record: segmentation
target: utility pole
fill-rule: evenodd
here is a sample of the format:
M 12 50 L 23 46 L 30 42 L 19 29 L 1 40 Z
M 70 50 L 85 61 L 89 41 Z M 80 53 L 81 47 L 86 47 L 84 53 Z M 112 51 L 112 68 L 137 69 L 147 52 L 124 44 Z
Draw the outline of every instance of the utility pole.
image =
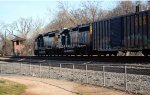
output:
M 150 0 L 148 0 L 147 10 L 150 10 Z
M 140 1 L 136 1 L 136 12 L 139 12 L 141 9 L 140 10 L 141 6 L 140 4 L 142 3 Z
M 5 33 L 4 46 L 4 55 L 5 57 L 7 52 L 7 48 L 6 35 L 6 31 L 5 29 Z

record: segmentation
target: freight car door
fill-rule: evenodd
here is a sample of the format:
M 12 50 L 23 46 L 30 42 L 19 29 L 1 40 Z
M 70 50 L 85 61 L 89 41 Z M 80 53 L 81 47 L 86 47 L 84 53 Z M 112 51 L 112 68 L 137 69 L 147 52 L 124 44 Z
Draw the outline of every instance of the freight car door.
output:
M 110 26 L 110 31 L 111 35 L 110 33 L 111 38 L 110 36 L 111 45 L 111 49 L 120 49 L 122 46 L 122 42 L 121 44 L 122 40 L 121 34 L 122 32 L 122 17 L 119 17 L 111 19 Z

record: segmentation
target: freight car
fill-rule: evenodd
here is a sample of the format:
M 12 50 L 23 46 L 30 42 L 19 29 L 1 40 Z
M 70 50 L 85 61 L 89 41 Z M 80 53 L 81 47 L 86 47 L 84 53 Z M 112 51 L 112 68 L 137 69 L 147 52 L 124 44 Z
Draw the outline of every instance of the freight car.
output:
M 96 54 L 99 55 L 107 55 L 105 54 L 113 55 L 117 56 L 117 53 L 120 51 L 125 53 L 129 51 L 130 52 L 136 52 L 140 51 L 144 54 L 142 55 L 148 56 L 150 53 L 150 12 L 148 9 L 147 11 L 137 12 L 110 18 L 108 19 L 101 20 L 90 23 L 80 25 L 66 29 L 63 29 L 38 35 L 38 36 L 35 40 L 35 55 L 58 55 L 71 54 L 78 55 L 76 54 L 85 55 L 83 54 L 90 55 Z
M 127 51 L 134 52 L 142 51 L 143 55 L 147 56 L 148 55 L 150 54 L 150 11 L 148 10 L 149 11 L 144 11 L 120 16 L 111 18 L 109 19 L 93 22 L 92 26 L 93 28 L 92 33 L 93 31 L 93 50 L 99 51 L 101 53 L 109 54 L 113 54 L 117 55 L 118 51 L 127 52 Z

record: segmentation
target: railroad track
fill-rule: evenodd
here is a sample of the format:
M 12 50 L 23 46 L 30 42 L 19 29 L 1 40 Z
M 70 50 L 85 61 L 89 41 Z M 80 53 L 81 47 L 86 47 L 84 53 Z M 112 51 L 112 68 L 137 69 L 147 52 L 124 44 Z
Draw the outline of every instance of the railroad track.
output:
M 150 66 L 144 65 L 145 64 L 149 64 L 150 60 L 150 57 L 137 56 L 121 57 L 114 57 L 116 56 L 108 57 L 103 57 L 105 56 L 99 57 L 96 56 L 92 57 L 85 56 L 83 57 L 79 56 L 77 57 L 73 56 L 63 57 L 56 56 L 54 57 L 34 56 L 21 56 L 17 57 L 7 57 L 11 59 L 8 61 L 11 61 L 17 58 L 18 59 L 30 59 L 24 63 L 22 64 L 28 64 L 30 63 L 29 60 L 36 60 L 36 62 L 30 62 L 34 65 L 38 65 L 41 64 L 47 66 L 49 66 L 48 62 L 50 61 L 48 60 L 56 60 L 52 63 L 55 63 L 50 65 L 53 67 L 59 67 L 60 65 L 59 66 L 60 62 L 62 64 L 61 68 L 68 68 L 72 69 L 72 64 L 74 64 L 76 70 L 77 69 L 85 70 L 85 64 L 88 64 L 88 70 L 99 71 L 103 71 L 103 66 L 105 66 L 105 71 L 108 72 L 124 73 L 125 71 L 124 65 L 128 66 L 127 71 L 128 74 L 146 75 L 150 76 Z M 71 64 L 69 63 L 68 62 L 64 63 L 61 61 L 71 61 Z M 76 61 L 82 61 L 81 64 L 77 63 Z M 97 64 L 97 62 L 95 61 L 102 62 L 101 64 Z M 47 60 L 47 62 L 45 61 L 42 62 L 41 60 Z M 135 65 L 137 64 L 143 64 L 141 65 Z M 73 62 L 74 61 L 76 62 Z M 114 63 L 116 64 L 113 64 Z
M 8 57 L 12 59 L 17 58 L 33 59 L 38 60 L 56 60 L 71 61 L 88 61 L 103 62 L 108 62 L 121 63 L 125 63 L 123 64 L 130 63 L 140 64 L 138 63 L 143 64 L 149 64 L 150 62 L 150 56 L 145 57 L 143 56 L 20 56 L 16 57 Z

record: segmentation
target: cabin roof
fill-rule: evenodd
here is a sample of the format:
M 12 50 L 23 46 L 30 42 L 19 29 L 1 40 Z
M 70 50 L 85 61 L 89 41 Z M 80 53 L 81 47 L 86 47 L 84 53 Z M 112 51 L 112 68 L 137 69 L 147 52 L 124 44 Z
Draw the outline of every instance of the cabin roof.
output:
M 15 38 L 10 41 L 14 41 L 12 42 L 20 41 L 25 41 L 25 39 L 17 36 L 15 36 Z

